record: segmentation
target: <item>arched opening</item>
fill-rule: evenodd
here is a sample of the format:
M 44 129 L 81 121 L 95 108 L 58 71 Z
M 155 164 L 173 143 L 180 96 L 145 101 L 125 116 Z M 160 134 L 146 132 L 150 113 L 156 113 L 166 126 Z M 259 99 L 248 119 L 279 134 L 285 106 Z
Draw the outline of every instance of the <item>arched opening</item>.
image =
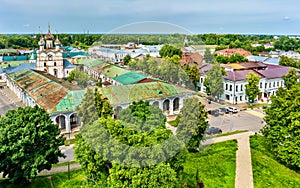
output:
M 57 77 L 57 69 L 54 69 L 54 76 Z
M 171 100 L 167 99 L 163 102 L 163 109 L 164 113 L 165 111 L 169 111 L 170 109 L 170 101 Z
M 116 119 L 119 113 L 122 109 L 122 107 L 121 106 L 117 106 L 115 110 L 115 117 Z
M 173 111 L 179 111 L 179 98 L 175 98 L 173 101 Z
M 71 128 L 77 127 L 79 125 L 78 121 L 79 123 L 78 119 L 79 121 L 77 114 L 75 114 L 75 113 L 71 115 L 70 118 L 70 122 Z
M 158 106 L 159 108 L 159 103 L 160 102 L 156 101 L 151 104 L 154 106 Z
M 64 115 L 60 115 L 56 117 L 55 121 L 59 126 L 61 129 L 65 129 L 66 127 L 66 120 L 65 122 L 66 119 Z

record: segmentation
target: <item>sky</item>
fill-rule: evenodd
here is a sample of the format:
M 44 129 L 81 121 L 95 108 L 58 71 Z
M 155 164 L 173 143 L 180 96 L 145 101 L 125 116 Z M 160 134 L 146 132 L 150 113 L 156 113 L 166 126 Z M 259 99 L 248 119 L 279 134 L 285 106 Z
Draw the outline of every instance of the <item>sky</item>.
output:
M 25 1 L 15 0 L 0 0 L 0 33 L 46 33 L 49 23 L 51 26 L 52 33 L 115 33 L 130 32 L 169 33 L 180 33 L 188 32 L 192 34 L 211 33 L 268 34 L 281 35 L 291 34 L 296 35 L 300 34 L 300 15 L 299 13 L 300 1 L 296 0 L 247 0 L 154 0 L 46 0 L 29 0 Z

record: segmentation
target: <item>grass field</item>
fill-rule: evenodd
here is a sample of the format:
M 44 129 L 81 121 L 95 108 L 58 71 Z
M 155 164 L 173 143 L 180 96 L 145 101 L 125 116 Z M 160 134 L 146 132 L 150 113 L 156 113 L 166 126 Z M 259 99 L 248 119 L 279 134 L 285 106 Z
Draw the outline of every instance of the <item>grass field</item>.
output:
M 273 155 L 266 146 L 265 142 L 264 137 L 257 135 L 250 137 L 251 150 L 252 158 L 252 165 L 254 180 L 254 188 L 263 188 L 267 187 L 278 188 L 295 188 L 300 187 L 300 174 L 286 167 L 278 162 Z
M 235 181 L 236 158 L 236 154 L 237 146 L 236 140 L 229 141 L 218 143 L 210 145 L 201 152 L 197 153 L 189 153 L 185 166 L 183 174 L 183 179 L 185 186 L 190 187 L 196 187 L 196 173 L 198 168 L 199 177 L 204 183 L 205 187 L 212 188 L 226 187 L 230 188 L 234 187 Z
M 183 179 L 183 184 L 185 184 L 189 187 L 193 187 L 196 183 L 196 169 L 198 169 L 200 179 L 204 181 L 205 187 L 234 187 L 235 171 L 235 155 L 237 147 L 235 140 L 214 144 L 204 148 L 202 152 L 194 153 L 189 153 L 185 165 L 184 171 L 182 175 Z M 89 187 L 85 176 L 82 170 L 75 170 L 70 172 L 70 180 L 68 180 L 68 172 L 59 173 L 52 175 L 51 179 L 53 184 L 55 188 L 62 188 L 85 187 Z M 51 188 L 50 180 L 49 177 L 41 176 L 34 179 L 31 184 L 23 185 L 13 185 L 6 180 L 0 180 L 0 187 L 15 188 Z

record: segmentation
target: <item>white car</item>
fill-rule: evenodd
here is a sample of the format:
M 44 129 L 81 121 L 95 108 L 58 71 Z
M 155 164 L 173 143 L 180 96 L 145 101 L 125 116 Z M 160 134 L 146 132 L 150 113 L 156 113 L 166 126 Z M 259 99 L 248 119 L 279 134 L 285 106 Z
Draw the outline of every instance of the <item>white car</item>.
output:
M 227 106 L 228 111 L 233 113 L 237 113 L 238 112 L 237 108 L 229 106 L 228 108 Z

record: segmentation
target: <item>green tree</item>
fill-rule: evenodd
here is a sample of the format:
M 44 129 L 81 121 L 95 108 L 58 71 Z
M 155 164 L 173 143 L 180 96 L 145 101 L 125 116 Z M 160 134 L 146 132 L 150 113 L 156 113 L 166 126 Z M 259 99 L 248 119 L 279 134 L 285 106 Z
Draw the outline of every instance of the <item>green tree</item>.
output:
M 299 129 L 300 125 L 300 84 L 298 83 L 291 86 L 290 89 L 282 88 L 282 87 L 277 90 L 276 95 L 272 95 L 271 98 L 272 104 L 265 110 L 266 114 L 265 119 L 266 124 L 262 130 L 262 134 L 266 137 L 269 142 L 271 149 L 276 157 L 289 166 L 297 170 L 300 170 L 300 160 L 299 155 L 300 147 L 299 143 L 300 137 Z
M 206 88 L 206 93 L 209 95 L 213 95 L 211 96 L 219 98 L 222 93 L 223 95 L 224 90 L 223 85 L 223 76 L 227 74 L 223 67 L 221 67 L 219 63 L 215 63 L 212 67 L 207 73 L 203 83 Z
M 88 84 L 89 78 L 89 76 L 84 72 L 77 69 L 75 69 L 70 72 L 68 77 L 67 78 L 68 81 L 71 82 L 74 80 L 77 81 L 79 86 L 83 88 L 86 88 Z
M 288 89 L 289 89 L 294 85 L 296 84 L 298 79 L 299 79 L 300 76 L 297 75 L 297 73 L 296 69 L 292 68 L 291 68 L 288 73 L 289 74 L 284 75 L 283 77 L 285 85 L 287 88 Z
M 181 137 L 181 136 L 186 137 L 186 135 L 191 135 L 191 137 L 188 141 L 186 146 L 189 151 L 195 152 L 199 150 L 200 144 L 203 139 L 204 136 L 209 125 L 207 120 L 208 118 L 207 113 L 203 104 L 201 104 L 197 98 L 189 98 L 187 99 L 186 99 L 183 107 L 181 111 L 180 119 L 178 124 L 177 131 L 178 136 Z M 184 138 L 180 138 L 183 139 L 184 141 Z
M 215 61 L 214 56 L 211 52 L 210 48 L 206 48 L 204 55 L 204 59 L 206 63 L 208 63 L 213 64 Z
M 52 123 L 51 118 L 45 110 L 37 106 L 33 107 L 28 107 L 22 108 L 20 107 L 16 110 L 9 110 L 4 116 L 0 117 L 0 172 L 3 172 L 5 177 L 7 174 L 11 182 L 22 182 L 34 178 L 37 174 L 39 172 L 45 169 L 50 170 L 53 164 L 58 163 L 58 158 L 64 156 L 59 149 L 59 146 L 64 144 L 64 138 L 60 136 L 60 131 L 57 125 Z
M 88 180 L 96 183 L 96 186 L 113 187 L 174 187 L 178 186 L 178 180 L 184 164 L 187 153 L 184 147 L 180 149 L 182 151 L 177 153 L 167 152 L 173 148 L 181 148 L 182 143 L 178 141 L 171 131 L 166 129 L 165 124 L 166 119 L 162 112 L 157 106 L 153 106 L 146 102 L 140 101 L 120 111 L 117 121 L 108 116 L 107 118 L 102 117 L 93 123 L 84 126 L 76 142 L 75 153 L 76 160 L 80 162 L 82 168 L 87 174 Z M 181 122 L 179 134 L 181 135 L 183 140 L 190 134 L 192 134 L 192 142 L 187 142 L 191 148 L 199 144 L 207 127 L 207 122 L 201 122 L 207 120 L 207 114 L 204 110 L 204 106 L 194 99 L 186 104 L 185 115 Z M 183 123 L 188 119 L 188 115 L 191 115 L 187 126 Z M 191 117 L 196 119 L 191 121 Z M 194 126 L 195 130 L 191 130 Z
M 260 91 L 258 84 L 259 85 L 260 76 L 251 72 L 246 76 L 247 78 L 247 79 L 248 84 L 246 84 L 246 94 L 250 103 L 253 103 L 257 96 L 259 95 Z
M 175 55 L 178 55 L 180 58 L 182 55 L 182 51 L 178 48 L 174 47 L 170 45 L 164 45 L 159 52 L 160 56 L 163 57 L 171 57 Z
M 128 53 L 124 58 L 123 60 L 124 64 L 124 65 L 128 65 L 131 60 L 131 57 Z
M 189 78 L 192 82 L 194 86 L 194 88 L 197 87 L 197 83 L 198 83 L 200 78 L 199 69 L 196 65 L 193 65 L 191 68 L 187 63 L 184 67 L 184 69 Z
M 74 147 L 74 155 L 77 162 L 80 163 L 82 169 L 87 177 L 89 182 L 93 184 L 105 185 L 106 183 L 107 178 L 109 174 L 109 171 L 112 166 L 111 162 L 107 160 L 106 160 L 91 147 L 89 146 L 87 142 L 83 139 L 82 134 L 78 134 L 74 137 L 76 138 L 76 143 Z
M 76 107 L 76 111 L 78 115 L 78 116 L 82 118 L 80 119 L 83 124 L 83 125 L 90 124 L 97 120 L 100 117 L 105 117 L 112 116 L 113 112 L 113 111 L 112 107 L 107 99 L 102 98 L 102 95 L 97 91 L 99 90 L 95 89 L 88 88 L 82 101 L 81 104 Z
M 285 56 L 281 56 L 279 63 L 279 65 L 292 67 L 296 68 L 300 68 L 300 62 L 299 60 L 295 60 L 291 58 Z

